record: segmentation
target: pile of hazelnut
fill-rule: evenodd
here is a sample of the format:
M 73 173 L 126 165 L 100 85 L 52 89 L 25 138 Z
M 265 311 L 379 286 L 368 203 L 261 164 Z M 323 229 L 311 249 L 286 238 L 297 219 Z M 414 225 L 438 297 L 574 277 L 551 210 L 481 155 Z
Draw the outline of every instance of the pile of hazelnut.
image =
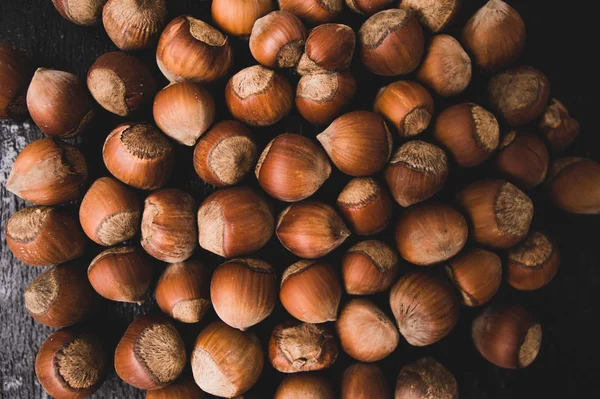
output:
M 445 337 L 458 322 L 460 306 L 485 306 L 496 294 L 503 278 L 517 290 L 537 290 L 552 281 L 561 260 L 556 242 L 545 232 L 529 230 L 535 209 L 527 191 L 543 183 L 549 199 L 561 210 L 578 214 L 600 214 L 600 164 L 592 159 L 556 157 L 578 135 L 579 125 L 558 100 L 551 98 L 547 76 L 533 67 L 517 65 L 525 44 L 525 25 L 518 12 L 502 0 L 490 0 L 472 15 L 457 38 L 441 32 L 454 23 L 462 8 L 457 0 L 345 0 L 348 9 L 365 17 L 358 32 L 341 23 L 343 0 L 279 0 L 278 11 L 273 0 L 212 0 L 212 24 L 185 14 L 167 23 L 167 0 L 52 0 L 58 10 L 68 21 L 87 26 L 102 22 L 110 38 L 123 52 L 104 53 L 90 68 L 85 85 L 73 73 L 34 67 L 28 58 L 8 45 L 0 44 L 0 118 L 21 119 L 28 114 L 47 137 L 30 143 L 16 158 L 5 188 L 32 204 L 13 215 L 5 225 L 6 242 L 16 258 L 29 266 L 50 266 L 24 290 L 26 309 L 36 321 L 58 329 L 40 347 L 34 367 L 42 387 L 55 398 L 83 398 L 99 389 L 113 355 L 97 334 L 81 325 L 97 309 L 99 296 L 112 301 L 140 303 L 146 298 L 155 278 L 152 257 L 164 263 L 153 293 L 160 311 L 139 317 L 126 330 L 114 352 L 114 368 L 123 381 L 148 392 L 146 398 L 203 398 L 203 392 L 230 399 L 244 394 L 260 379 L 265 357 L 276 370 L 289 374 L 277 388 L 275 398 L 332 398 L 340 385 L 342 398 L 458 398 L 457 380 L 433 358 L 424 358 L 402 368 L 393 393 L 376 362 L 392 354 L 402 338 L 412 346 L 430 346 Z M 472 340 L 480 354 L 498 367 L 518 369 L 533 363 L 541 346 L 542 328 L 532 313 L 521 306 L 492 303 L 472 323 Z M 110 175 L 89 183 L 87 161 L 78 148 L 62 140 L 84 133 L 102 109 L 127 119 L 108 134 L 101 152 Z M 174 172 L 176 145 L 194 146 L 193 167 L 202 181 L 219 188 L 201 203 L 181 189 L 162 189 Z M 343 113 L 355 95 L 357 83 L 350 70 L 355 50 L 362 66 L 375 75 L 391 77 L 375 98 L 373 109 Z M 272 125 L 288 115 L 294 104 L 306 120 L 325 129 L 314 138 L 284 131 L 260 151 L 251 128 Z M 485 163 L 494 165 L 495 175 L 460 188 L 454 204 L 434 200 L 453 174 Z M 462 103 L 435 110 L 438 99 L 459 95 L 469 86 L 475 71 L 488 79 L 486 104 Z M 284 269 L 252 257 L 275 234 L 283 247 L 301 259 Z M 351 178 L 333 204 L 309 199 L 328 181 L 334 167 Z M 279 300 L 290 319 L 274 328 L 266 349 L 251 330 L 271 314 Z M 188 354 L 178 323 L 198 323 L 212 307 L 219 319 L 202 329 Z M 357 361 L 336 382 L 311 372 L 331 367 L 341 349 Z M 171 83 L 159 91 L 152 71 L 130 51 L 156 47 L 156 65 Z M 257 64 L 235 72 L 233 39 L 248 47 Z M 226 79 L 224 101 L 234 119 L 215 123 L 214 93 Z M 362 238 L 344 254 L 341 264 L 330 264 L 322 258 L 336 250 L 352 233 Z M 213 270 L 193 256 L 198 246 L 227 260 Z M 83 256 L 90 240 L 104 248 L 86 268 L 75 260 Z M 394 223 L 395 246 L 368 238 Z M 140 110 L 153 104 L 153 122 L 127 122 Z M 389 309 L 381 309 L 368 296 L 389 291 Z M 239 183 L 253 170 L 262 192 Z M 272 199 L 290 203 L 279 215 L 273 214 Z M 80 203 L 78 218 L 59 204 Z M 291 73 L 280 71 L 287 67 L 300 76 L 294 95 Z M 181 374 L 190 362 L 194 379 Z M 339 309 L 343 293 L 353 296 Z M 399 218 L 392 220 L 393 209 L 401 209 Z M 446 277 L 431 272 L 446 269 Z

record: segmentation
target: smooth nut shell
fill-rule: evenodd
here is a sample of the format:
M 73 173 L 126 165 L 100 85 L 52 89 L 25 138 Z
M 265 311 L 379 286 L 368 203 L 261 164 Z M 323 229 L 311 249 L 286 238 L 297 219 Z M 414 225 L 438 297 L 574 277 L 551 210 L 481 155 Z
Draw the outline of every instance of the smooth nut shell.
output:
M 249 44 L 250 50 L 254 58 L 262 65 L 269 68 L 287 68 L 294 67 L 301 57 L 307 35 L 306 29 L 300 20 L 294 15 L 286 11 L 274 11 L 255 21 L 249 40 Z
M 26 98 L 27 90 L 34 72 L 34 69 L 31 61 L 25 54 L 9 45 L 0 42 L 0 81 L 2 81 L 2 86 L 0 89 L 0 120 L 7 119 L 21 120 L 27 115 Z
M 278 0 L 279 8 L 283 11 L 288 11 L 307 23 L 313 25 L 317 25 L 329 22 L 337 17 L 342 11 L 342 0 Z
M 388 8 L 393 5 L 394 1 L 392 0 L 345 0 L 346 5 L 354 12 L 363 15 L 371 15 L 375 13 L 384 9 Z
M 212 0 L 211 11 L 212 19 L 216 25 L 228 34 L 235 36 L 240 36 L 246 39 L 251 33 L 254 25 L 257 20 L 271 12 L 274 8 L 273 0 L 249 0 L 245 1 L 231 0 Z
M 104 7 L 102 13 L 102 19 L 104 28 L 108 35 L 116 46 L 125 51 L 146 49 L 155 45 L 166 22 L 167 16 L 167 9 L 166 0 L 109 0 Z
M 396 380 L 395 399 L 422 399 L 433 394 L 436 399 L 459 399 L 459 394 L 458 385 L 453 375 L 442 365 L 433 358 L 427 357 L 418 360 L 407 365 L 402 368 Z
M 273 399 L 303 399 L 310 395 L 311 399 L 335 399 L 334 391 L 329 381 L 325 378 L 323 376 L 312 373 L 298 373 L 286 376 L 279 385 L 276 391 Z
M 380 232 L 386 228 L 391 218 L 393 210 L 392 201 L 386 189 L 379 184 L 374 178 L 355 178 L 346 185 L 338 197 L 336 203 L 342 214 L 348 221 L 351 229 L 358 235 L 371 235 Z
M 399 259 L 397 253 L 389 246 L 383 242 L 374 240 L 369 240 L 358 243 L 349 249 L 344 256 L 342 260 L 342 275 L 345 289 L 348 294 L 355 295 L 368 295 L 373 294 L 387 290 L 396 280 L 399 273 Z
M 534 135 L 527 133 L 521 134 L 511 131 L 502 139 L 501 148 L 495 160 L 496 169 L 507 179 L 524 189 L 529 189 L 540 184 L 545 180 L 548 168 L 549 160 L 549 154 L 546 146 L 541 139 Z
M 591 159 L 567 157 L 555 160 L 550 169 L 548 179 L 548 194 L 555 206 L 565 211 L 578 214 L 600 214 L 600 163 Z
M 520 290 L 533 290 L 538 289 L 546 285 L 553 279 L 557 272 L 560 264 L 560 252 L 555 241 L 546 234 L 537 231 L 529 234 L 525 240 L 508 251 L 506 273 L 506 280 L 513 287 Z
M 370 363 L 355 363 L 347 368 L 342 375 L 341 384 L 341 390 L 340 399 L 387 399 L 391 398 L 391 392 L 384 374 L 376 364 Z
M 187 377 L 181 378 L 168 386 L 163 388 L 146 392 L 145 399 L 203 399 L 206 397 L 203 391 L 200 389 L 191 376 Z
M 502 263 L 500 257 L 492 252 L 483 249 L 474 248 L 467 249 L 448 261 L 445 267 L 448 275 L 462 296 L 462 303 L 470 307 L 480 306 L 489 301 L 497 292 L 502 281 Z
M 356 91 L 356 80 L 349 71 L 344 72 L 330 72 L 305 75 L 301 77 L 297 87 L 295 100 L 296 106 L 302 117 L 314 125 L 324 125 L 329 123 L 342 113 L 342 112 L 352 100 Z
M 319 72 L 331 72 L 342 71 L 348 68 L 353 56 L 356 41 L 354 31 L 349 26 L 341 24 L 328 23 L 317 26 L 311 30 L 306 41 L 305 48 L 305 52 L 299 62 L 296 70 L 300 75 L 304 75 Z

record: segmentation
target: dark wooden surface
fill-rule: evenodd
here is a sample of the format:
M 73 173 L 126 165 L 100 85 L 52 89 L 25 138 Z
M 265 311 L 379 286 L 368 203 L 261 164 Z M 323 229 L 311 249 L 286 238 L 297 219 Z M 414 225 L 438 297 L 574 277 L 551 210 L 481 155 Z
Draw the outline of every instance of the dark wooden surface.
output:
M 421 356 L 433 355 L 449 368 L 459 380 L 461 398 L 572 398 L 595 397 L 600 387 L 600 372 L 597 357 L 600 353 L 596 329 L 600 300 L 599 218 L 568 215 L 555 209 L 546 202 L 541 188 L 530 192 L 536 206 L 534 225 L 552 233 L 560 244 L 563 261 L 558 275 L 550 285 L 536 292 L 522 294 L 504 284 L 494 301 L 513 301 L 525 304 L 540 317 L 544 331 L 542 351 L 532 366 L 522 371 L 502 370 L 489 364 L 478 355 L 470 340 L 470 323 L 479 310 L 463 308 L 459 324 L 447 338 L 428 348 L 412 348 L 403 340 L 393 355 L 380 363 L 392 385 L 400 367 Z M 598 131 L 598 91 L 595 14 L 586 1 L 554 2 L 543 0 L 511 0 L 511 4 L 521 12 L 529 29 L 527 47 L 523 62 L 542 69 L 553 84 L 553 95 L 563 101 L 582 125 L 582 134 L 568 153 L 600 159 L 600 137 Z M 71 71 L 84 78 L 89 67 L 100 54 L 116 49 L 101 28 L 88 29 L 75 26 L 61 18 L 48 0 L 0 0 L 0 41 L 13 44 L 32 55 L 37 65 Z M 17 261 L 6 247 L 3 232 L 0 258 L 0 398 L 36 398 L 47 397 L 34 376 L 33 366 L 36 351 L 51 329 L 36 323 L 25 313 L 22 296 L 23 289 L 43 270 L 26 266 Z M 30 120 L 23 123 L 0 122 L 0 211 L 2 232 L 7 218 L 27 204 L 5 190 L 4 185 L 15 157 L 26 145 L 43 136 Z M 109 303 L 94 319 L 98 330 L 113 346 L 135 315 L 156 309 L 150 298 L 143 307 Z M 101 161 L 101 145 L 107 134 L 120 120 L 103 112 L 92 131 L 75 141 L 87 156 L 92 179 L 108 174 Z M 190 148 L 179 148 L 177 172 L 168 186 L 186 188 L 200 201 L 211 191 L 192 173 Z M 359 92 L 351 108 L 370 109 L 376 89 L 394 79 L 377 78 L 367 73 L 355 62 L 352 69 L 359 81 Z M 254 130 L 263 146 L 275 135 L 287 131 L 301 132 L 312 137 L 319 129 L 308 125 L 295 112 L 272 128 Z M 121 382 L 113 372 L 94 398 L 143 398 L 143 393 Z M 209 20 L 210 1 L 197 0 L 168 0 L 170 19 L 185 12 Z M 280 271 L 296 259 L 273 240 L 256 255 L 269 261 Z M 451 201 L 455 192 L 468 181 L 490 173 L 485 166 L 474 171 L 453 171 L 452 183 L 438 196 Z M 282 377 L 267 364 L 261 380 L 251 392 L 257 398 L 270 398 Z M 465 95 L 455 99 L 435 102 L 438 110 L 451 103 L 472 100 L 485 104 L 482 88 L 487 78 L 477 76 Z M 273 325 L 290 317 L 279 304 L 272 316 L 253 329 L 265 344 Z M 315 196 L 331 202 L 349 178 L 337 172 Z M 352 361 L 342 353 L 335 365 L 324 373 L 338 390 L 340 374 Z M 239 55 L 236 70 L 252 63 L 245 42 L 237 41 L 236 46 Z M 223 81 L 210 87 L 219 105 L 218 118 L 223 119 L 228 116 L 222 101 Z M 358 239 L 353 237 L 327 259 L 335 266 L 339 265 L 340 254 Z M 180 326 L 189 344 L 205 323 L 195 326 Z M 197 256 L 213 266 L 218 265 L 221 260 L 198 249 Z M 484 1 L 467 1 L 463 21 Z M 158 76 L 152 50 L 138 54 L 153 67 Z M 90 252 L 81 262 L 83 268 L 100 249 L 90 245 Z M 389 313 L 386 294 L 373 298 Z M 361 17 L 345 14 L 353 27 L 360 27 Z M 389 241 L 392 233 L 389 228 L 376 237 Z M 150 119 L 150 113 L 139 114 L 135 119 Z M 279 212 L 285 204 L 272 201 Z M 245 183 L 255 185 L 255 179 L 251 175 Z M 66 205 L 76 211 L 76 204 Z M 207 320 L 216 318 L 213 312 Z

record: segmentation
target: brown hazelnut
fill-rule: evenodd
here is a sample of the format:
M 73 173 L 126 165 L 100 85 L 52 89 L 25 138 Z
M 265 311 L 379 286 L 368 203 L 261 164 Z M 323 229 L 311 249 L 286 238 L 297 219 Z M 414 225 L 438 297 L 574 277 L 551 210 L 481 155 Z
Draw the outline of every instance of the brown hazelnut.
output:
M 213 82 L 225 76 L 231 68 L 233 61 L 233 52 L 228 37 L 205 22 L 187 15 L 182 15 L 172 20 L 165 28 L 159 39 L 157 50 L 157 63 L 160 70 L 167 79 L 172 82 L 189 81 L 205 83 Z
M 376 364 L 370 363 L 355 363 L 347 368 L 342 375 L 341 384 L 341 392 L 340 399 L 387 399 L 391 398 L 391 393 L 386 379 L 382 371 Z
M 35 73 L 27 91 L 27 106 L 29 113 L 36 124 L 45 134 L 52 137 L 69 138 L 76 136 L 88 128 L 96 113 L 93 103 L 84 86 L 76 75 L 66 72 L 43 68 L 39 68 Z
M 356 41 L 354 31 L 349 26 L 341 24 L 327 23 L 318 26 L 312 29 L 309 34 L 305 44 L 305 51 L 300 60 L 296 68 L 296 72 L 301 75 L 329 72 L 333 72 L 346 70 L 349 66 L 353 56 Z
M 198 138 L 204 134 L 213 122 L 215 117 L 215 103 L 210 93 L 201 85 L 191 82 L 182 82 L 180 83 L 172 83 L 158 92 L 154 100 L 153 111 L 154 120 L 159 128 L 168 136 L 177 142 L 189 146 L 195 145 Z
M 532 188 L 542 183 L 546 177 L 549 161 L 549 154 L 545 144 L 541 139 L 534 135 L 529 133 L 519 134 L 515 131 L 510 131 L 503 137 L 499 147 L 500 149 L 495 159 L 495 166 L 501 175 L 525 190 Z
M 393 143 L 390 131 L 380 115 L 367 111 L 354 111 L 344 114 L 335 120 L 321 133 L 317 137 L 332 161 L 338 169 L 345 173 L 355 177 L 372 175 L 383 169 L 391 154 Z
M 568 212 L 580 214 L 600 214 L 600 163 L 591 159 L 571 157 L 566 157 L 554 161 L 548 174 L 548 194 L 554 205 L 563 210 Z
M 394 324 L 382 310 L 369 300 L 365 299 L 353 299 L 344 306 L 336 323 L 336 328 L 342 349 L 353 358 L 365 362 L 374 362 L 385 358 L 391 354 L 396 348 L 398 344 L 400 335 Z
M 417 83 L 410 81 L 398 81 L 380 89 L 375 99 L 373 111 L 384 117 L 387 122 L 394 126 L 401 137 L 411 137 L 420 133 L 428 127 L 432 118 L 434 111 L 434 104 L 433 99 L 427 90 Z
M 330 21 L 336 18 L 342 11 L 342 0 L 278 0 L 279 8 L 283 11 L 288 11 L 307 23 L 313 25 L 319 25 Z
M 98 24 L 101 19 L 103 6 L 104 6 L 107 0 L 52 0 L 53 4 L 59 13 L 66 19 L 72 23 L 82 26 L 92 26 Z
M 273 267 L 266 262 L 257 259 L 245 258 L 231 260 L 218 266 L 213 274 L 210 286 L 210 293 L 212 305 L 220 319 L 230 326 L 241 330 L 245 330 L 254 325 L 259 323 L 269 316 L 273 310 L 277 301 L 277 279 Z
M 46 266 L 63 263 L 81 257 L 85 252 L 86 241 L 76 220 L 70 213 L 62 209 L 44 206 L 34 206 L 21 209 L 10 217 L 6 223 L 5 230 L 6 244 L 16 258 L 30 266 Z
M 145 201 L 141 224 L 141 245 L 148 254 L 161 261 L 173 263 L 182 262 L 191 257 L 197 246 L 197 238 L 198 231 L 196 218 L 197 204 L 193 197 L 185 191 L 177 189 L 163 189 L 150 194 Z
M 278 218 L 275 232 L 282 245 L 291 252 L 300 257 L 311 259 L 319 258 L 331 252 L 344 242 L 350 233 L 338 213 L 329 205 L 321 202 L 305 200 L 291 205 L 281 212 Z
M 0 88 L 0 120 L 5 119 L 9 119 L 20 120 L 27 116 L 26 96 L 28 87 L 34 73 L 34 69 L 31 61 L 25 54 L 9 45 L 0 42 L 0 80 L 3 84 Z
M 489 100 L 492 105 L 502 116 L 510 126 L 514 127 L 524 125 L 534 121 L 537 117 L 541 115 L 549 100 L 550 84 L 546 76 L 540 71 L 528 66 L 522 66 L 499 73 L 490 80 L 488 88 Z
M 139 389 L 152 390 L 163 388 L 177 379 L 183 372 L 187 359 L 184 343 L 173 323 L 164 316 L 159 314 L 138 316 L 128 327 L 116 348 L 114 363 L 116 373 L 123 381 Z
M 319 375 L 312 373 L 299 373 L 297 374 L 291 374 L 285 377 L 278 387 L 276 391 L 273 399 L 303 399 L 309 397 L 312 399 L 335 399 L 336 397 L 329 381 L 325 378 Z
M 488 159 L 498 147 L 500 133 L 498 121 L 492 113 L 473 103 L 464 103 L 451 106 L 442 111 L 437 117 L 434 128 L 434 138 L 440 142 L 453 156 L 458 165 L 465 168 L 476 166 Z
M 265 192 L 277 199 L 288 202 L 296 202 L 309 197 L 316 192 L 329 177 L 331 172 L 331 166 L 327 155 L 320 146 L 308 138 L 298 134 L 286 133 L 276 137 L 265 148 L 256 166 L 255 174 L 259 183 Z
M 133 187 L 148 190 L 156 189 L 166 184 L 173 170 L 175 158 L 174 148 L 170 141 L 154 126 L 147 123 L 125 123 L 114 129 L 107 137 L 102 150 L 104 162 L 110 173 L 119 180 Z
M 485 72 L 494 72 L 511 66 L 521 55 L 524 48 L 526 32 L 524 22 L 518 12 L 503 0 L 490 0 L 469 19 L 462 32 L 462 39 L 468 51 L 472 54 L 477 65 Z
M 528 232 L 533 216 L 533 204 L 530 198 L 512 184 L 502 180 L 487 179 L 473 183 L 462 190 L 457 197 L 458 202 L 470 220 L 472 237 L 479 244 L 499 249 L 510 248 L 524 239 Z
M 60 399 L 77 398 L 85 398 L 97 391 L 107 374 L 109 367 L 109 363 L 104 346 L 97 336 L 86 330 L 75 328 L 69 328 L 56 331 L 46 338 L 42 344 L 36 356 L 35 363 L 35 372 L 38 380 L 46 392 L 54 398 Z
M 225 99 L 228 109 L 235 118 L 247 124 L 255 126 L 268 126 L 277 122 L 289 113 L 293 104 L 293 94 L 291 85 L 285 77 L 274 71 L 258 65 L 242 69 L 230 79 L 225 89 Z
M 336 320 L 338 309 L 342 294 L 339 280 L 332 267 L 326 263 L 318 260 L 301 260 L 288 267 L 283 273 L 280 290 L 280 299 L 283 306 L 291 315 L 299 320 L 309 323 L 320 323 Z
M 138 233 L 140 228 L 141 208 L 140 203 L 133 192 L 127 186 L 112 177 L 102 177 L 95 181 L 89 188 L 82 201 L 79 211 L 79 218 L 83 230 L 89 238 L 98 244 L 105 246 L 112 246 L 121 242 L 132 239 Z
M 146 392 L 145 399 L 205 399 L 205 393 L 200 389 L 191 376 L 189 377 L 186 376 L 163 388 Z
M 29 314 L 38 322 L 54 328 L 61 328 L 71 326 L 80 322 L 89 316 L 96 308 L 98 298 L 86 278 L 85 269 L 75 262 L 69 262 L 52 267 L 46 270 L 35 279 L 24 291 L 24 304 Z
M 199 177 L 206 182 L 217 187 L 226 187 L 240 183 L 255 165 L 258 158 L 258 149 L 254 136 L 248 128 L 239 122 L 235 121 L 223 121 L 216 124 L 203 135 L 196 145 L 193 158 L 194 168 Z
M 5 186 L 7 190 L 27 201 L 41 205 L 54 205 L 78 199 L 83 195 L 85 182 L 88 176 L 87 164 L 83 154 L 75 147 L 61 141 L 46 138 L 35 141 L 26 146 L 17 157 L 13 164 L 12 169 Z
M 352 295 L 369 295 L 385 291 L 395 282 L 399 273 L 399 261 L 398 256 L 392 248 L 383 242 L 374 240 L 367 240 L 359 243 L 350 248 L 343 257 L 342 264 L 342 275 L 346 292 Z
M 274 233 L 274 215 L 268 202 L 253 189 L 246 187 L 232 187 L 217 191 L 204 200 L 198 211 L 198 220 L 199 242 L 201 247 L 211 252 L 226 258 L 232 258 L 253 253 L 264 246 Z
M 245 1 L 231 0 L 212 0 L 211 10 L 212 19 L 218 27 L 228 34 L 234 36 L 240 36 L 247 39 L 250 35 L 254 25 L 257 20 L 274 10 L 273 0 L 249 0 Z
M 441 364 L 432 358 L 427 357 L 418 360 L 407 365 L 402 368 L 396 381 L 395 395 L 395 399 L 423 399 L 434 394 L 436 399 L 459 399 L 458 385 L 453 375 Z
M 556 153 L 564 151 L 579 134 L 579 123 L 569 115 L 567 108 L 560 102 L 553 98 L 543 111 L 538 126 L 539 131 L 549 144 L 552 151 Z
M 210 286 L 210 269 L 197 260 L 189 260 L 179 263 L 174 263 L 167 266 L 158 281 L 155 291 L 155 297 L 158 305 L 164 313 L 181 322 L 186 323 L 195 323 L 201 320 L 209 309 L 211 305 L 209 292 Z
M 371 235 L 379 232 L 386 228 L 391 218 L 393 210 L 392 201 L 386 189 L 379 184 L 374 178 L 355 178 L 346 185 L 339 195 L 336 203 L 342 214 L 348 221 L 351 229 L 358 235 Z
M 462 296 L 462 303 L 470 307 L 480 306 L 489 301 L 497 292 L 500 286 L 502 279 L 502 264 L 499 256 L 489 251 L 483 249 L 474 248 L 470 249 L 466 249 L 446 263 L 446 272 Z
M 400 278 L 392 288 L 390 294 L 390 305 L 401 333 L 410 345 L 417 346 L 424 346 L 432 344 L 447 336 L 458 321 L 460 307 L 459 300 L 451 284 L 433 275 L 422 272 L 409 273 Z
M 420 67 L 417 72 L 417 79 L 442 97 L 454 96 L 463 92 L 468 86 L 471 81 L 472 75 L 472 68 L 471 59 L 457 40 L 449 35 L 444 34 L 434 35 L 430 42 Z
M 157 43 L 161 31 L 166 23 L 167 15 L 167 8 L 165 0 L 109 0 L 103 8 L 102 17 L 104 27 L 109 37 L 118 48 L 125 51 L 146 49 L 153 46 Z
M 222 322 L 218 321 L 210 324 L 201 331 L 196 340 L 191 360 L 192 371 L 197 385 L 205 392 L 214 395 L 229 398 L 243 394 L 251 388 L 258 380 L 263 368 L 263 352 L 259 340 L 254 334 L 243 332 L 228 326 Z
M 515 305 L 491 305 L 474 320 L 472 327 L 472 336 L 475 346 L 482 356 L 495 365 L 499 367 L 511 369 L 518 369 L 526 367 L 534 361 L 539 352 L 542 339 L 542 329 L 539 323 L 535 321 L 530 312 L 521 306 Z
M 448 160 L 445 152 L 437 146 L 418 140 L 412 140 L 399 147 L 393 155 L 384 173 L 387 184 L 396 202 L 402 206 L 407 207 L 430 198 L 440 191 L 446 182 L 449 174 Z
M 536 231 L 530 233 L 523 242 L 508 250 L 506 273 L 506 280 L 513 287 L 520 290 L 536 290 L 546 285 L 553 279 L 557 272 L 560 264 L 560 252 L 555 241 L 546 234 Z
M 402 0 L 400 7 L 407 10 L 410 10 L 414 13 L 421 24 L 433 32 L 438 32 L 445 29 L 456 20 L 462 5 L 462 0 Z
M 249 40 L 249 44 L 250 50 L 254 58 L 262 65 L 269 68 L 290 68 L 295 66 L 298 62 L 303 52 L 305 42 L 307 35 L 306 29 L 300 20 L 294 15 L 286 11 L 274 11 L 261 18 L 257 19 L 253 26 Z
M 275 326 L 270 338 L 268 346 L 268 353 L 269 359 L 274 368 L 283 373 L 292 373 L 321 370 L 330 367 L 338 357 L 338 347 L 333 329 L 325 325 L 302 323 L 295 321 L 288 321 Z
M 397 222 L 395 233 L 395 239 L 399 253 L 404 259 L 416 265 L 427 266 L 443 262 L 456 255 L 465 246 L 468 236 L 468 228 L 466 220 L 462 214 L 448 205 L 430 202 L 417 205 L 406 209 Z
M 413 14 L 402 9 L 391 9 L 378 12 L 372 16 L 361 26 L 358 35 L 361 59 L 366 68 L 374 74 L 385 76 L 394 76 L 407 74 L 412 72 L 418 67 L 424 52 L 424 38 L 422 28 Z
M 382 10 L 390 7 L 395 2 L 392 0 L 345 0 L 348 7 L 354 12 L 363 15 L 371 15 Z
M 112 301 L 125 302 L 129 302 L 141 304 L 145 300 L 153 275 L 153 270 L 151 262 L 141 249 L 134 247 L 113 247 L 104 251 L 94 258 L 88 267 L 87 274 L 89 281 L 94 289 L 103 297 Z
M 314 125 L 324 125 L 329 123 L 335 119 L 347 106 L 354 97 L 356 90 L 356 81 L 349 71 L 339 73 L 337 72 L 332 72 L 312 74 L 302 76 L 299 81 L 296 92 L 296 106 L 302 117 Z

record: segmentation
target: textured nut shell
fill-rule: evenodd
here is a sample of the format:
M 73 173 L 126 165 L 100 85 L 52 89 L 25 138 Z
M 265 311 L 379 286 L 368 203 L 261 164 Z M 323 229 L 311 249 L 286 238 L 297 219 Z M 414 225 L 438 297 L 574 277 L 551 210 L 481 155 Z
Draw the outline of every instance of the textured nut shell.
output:
M 567 108 L 559 101 L 553 98 L 542 113 L 538 126 L 539 131 L 546 139 L 550 145 L 551 150 L 556 153 L 564 151 L 579 134 L 579 123 L 569 115 Z
M 443 30 L 455 20 L 461 8 L 462 0 L 402 0 L 400 7 L 412 11 L 416 16 L 421 24 L 433 32 L 438 32 Z
M 370 240 L 361 242 L 351 247 L 345 255 L 342 261 L 342 275 L 346 292 L 352 295 L 367 295 L 385 291 L 396 281 L 399 271 L 399 257 L 393 249 L 383 242 L 374 240 Z
M 546 234 L 537 231 L 529 234 L 524 241 L 509 250 L 506 271 L 506 278 L 509 284 L 516 289 L 525 290 L 533 290 L 538 289 L 546 285 L 553 279 L 557 272 L 560 264 L 560 252 L 555 241 Z
M 109 0 L 103 8 L 102 17 L 104 27 L 108 35 L 116 46 L 125 51 L 134 50 L 140 50 L 154 46 L 157 42 L 160 34 L 166 22 L 167 16 L 166 0 Z
M 102 10 L 107 0 L 52 0 L 52 2 L 59 13 L 67 20 L 75 24 L 83 26 L 93 26 L 99 24 L 102 14 Z
M 480 306 L 488 301 L 495 295 L 499 288 L 502 281 L 502 263 L 500 257 L 492 252 L 481 249 L 467 249 L 455 257 L 447 262 L 446 271 L 453 283 L 459 291 L 462 297 L 463 304 L 471 307 Z
M 312 124 L 321 125 L 327 124 L 334 120 L 346 107 L 350 103 L 354 96 L 356 91 L 356 81 L 349 71 L 339 73 L 322 73 L 305 75 L 301 77 L 297 87 L 295 103 L 298 110 L 303 117 Z
M 418 360 L 403 367 L 400 372 L 396 381 L 395 399 L 404 399 L 425 398 L 429 397 L 439 399 L 459 399 L 459 394 L 458 385 L 453 375 L 442 365 L 432 358 L 427 357 Z
M 386 189 L 379 184 L 374 178 L 355 178 L 346 185 L 338 197 L 336 203 L 342 214 L 348 221 L 352 230 L 357 234 L 362 235 L 371 235 L 380 232 L 386 228 L 391 218 L 393 211 L 392 201 Z

